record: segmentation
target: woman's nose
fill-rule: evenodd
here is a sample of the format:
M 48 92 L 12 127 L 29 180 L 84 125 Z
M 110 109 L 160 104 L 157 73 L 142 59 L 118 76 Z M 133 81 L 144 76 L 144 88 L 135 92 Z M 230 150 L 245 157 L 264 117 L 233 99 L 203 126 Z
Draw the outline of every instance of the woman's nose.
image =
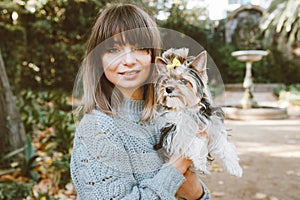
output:
M 136 62 L 136 56 L 135 56 L 133 51 L 130 49 L 126 49 L 123 56 L 123 62 L 124 64 L 129 66 L 135 64 Z

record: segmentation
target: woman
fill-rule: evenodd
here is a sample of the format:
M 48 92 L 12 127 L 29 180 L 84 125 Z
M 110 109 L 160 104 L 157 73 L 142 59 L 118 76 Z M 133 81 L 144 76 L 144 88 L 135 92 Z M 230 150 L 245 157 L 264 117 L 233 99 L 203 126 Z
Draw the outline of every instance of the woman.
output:
M 133 4 L 117 4 L 104 9 L 95 22 L 88 44 L 86 58 L 83 63 L 82 77 L 83 87 L 82 107 L 85 113 L 76 131 L 71 162 L 71 174 L 77 193 L 77 199 L 128 199 L 132 200 L 143 199 L 147 200 L 160 199 L 168 200 L 177 197 L 188 199 L 209 199 L 209 194 L 206 187 L 197 178 L 195 174 L 188 170 L 192 162 L 185 158 L 172 157 L 168 163 L 164 163 L 159 154 L 153 147 L 159 140 L 160 134 L 155 129 L 153 117 L 154 91 L 152 82 L 155 74 L 154 63 L 155 56 L 159 55 L 160 39 L 156 24 L 146 12 Z

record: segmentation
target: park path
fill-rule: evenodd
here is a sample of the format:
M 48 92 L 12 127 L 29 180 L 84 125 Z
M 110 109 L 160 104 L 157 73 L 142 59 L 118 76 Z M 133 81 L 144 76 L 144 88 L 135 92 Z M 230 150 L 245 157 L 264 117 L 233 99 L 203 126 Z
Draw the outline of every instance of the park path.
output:
M 270 200 L 300 200 L 300 111 L 299 107 L 288 107 L 289 118 L 281 120 L 253 120 L 249 121 L 225 120 L 226 127 L 231 130 L 229 132 L 230 135 L 229 140 L 236 145 L 240 159 L 240 163 L 244 171 L 243 178 L 238 178 L 231 176 L 226 172 L 222 170 L 220 163 L 213 164 L 212 174 L 202 178 L 209 188 L 212 194 L 212 199 L 229 200 L 253 200 L 257 199 Z M 282 105 L 282 102 L 278 102 L 270 91 L 260 91 L 253 94 L 259 104 L 274 105 Z M 242 97 L 242 92 L 238 91 L 227 91 L 225 95 L 227 102 L 236 101 Z

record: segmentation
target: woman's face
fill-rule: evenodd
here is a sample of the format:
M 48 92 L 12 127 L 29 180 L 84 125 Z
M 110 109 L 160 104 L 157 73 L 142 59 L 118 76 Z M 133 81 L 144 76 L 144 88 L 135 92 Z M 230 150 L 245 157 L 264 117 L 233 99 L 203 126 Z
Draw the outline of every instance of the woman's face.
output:
M 101 57 L 104 70 L 104 73 L 108 80 L 112 83 L 121 91 L 125 98 L 132 99 L 142 99 L 143 95 L 143 91 L 142 87 L 145 82 L 148 78 L 151 70 L 151 54 L 149 50 L 143 49 L 139 49 L 138 47 L 127 44 L 119 44 L 115 43 L 115 44 L 105 50 Z

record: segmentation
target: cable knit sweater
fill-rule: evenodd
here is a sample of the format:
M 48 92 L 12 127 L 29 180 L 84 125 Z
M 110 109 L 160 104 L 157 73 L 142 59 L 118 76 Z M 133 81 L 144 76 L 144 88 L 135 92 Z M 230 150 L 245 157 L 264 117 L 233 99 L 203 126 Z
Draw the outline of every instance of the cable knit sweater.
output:
M 170 200 L 175 199 L 175 194 L 179 187 L 185 180 L 184 176 L 175 168 L 171 165 L 163 162 L 153 147 L 158 142 L 160 135 L 155 130 L 154 124 L 150 122 L 144 123 L 139 122 L 140 117 L 143 109 L 143 101 L 124 100 L 122 108 L 119 110 L 117 118 L 96 110 L 89 114 L 85 114 L 76 130 L 71 160 L 71 174 L 77 193 L 77 199 L 84 200 L 98 200 L 121 199 L 136 200 L 140 199 L 147 200 L 157 199 Z

